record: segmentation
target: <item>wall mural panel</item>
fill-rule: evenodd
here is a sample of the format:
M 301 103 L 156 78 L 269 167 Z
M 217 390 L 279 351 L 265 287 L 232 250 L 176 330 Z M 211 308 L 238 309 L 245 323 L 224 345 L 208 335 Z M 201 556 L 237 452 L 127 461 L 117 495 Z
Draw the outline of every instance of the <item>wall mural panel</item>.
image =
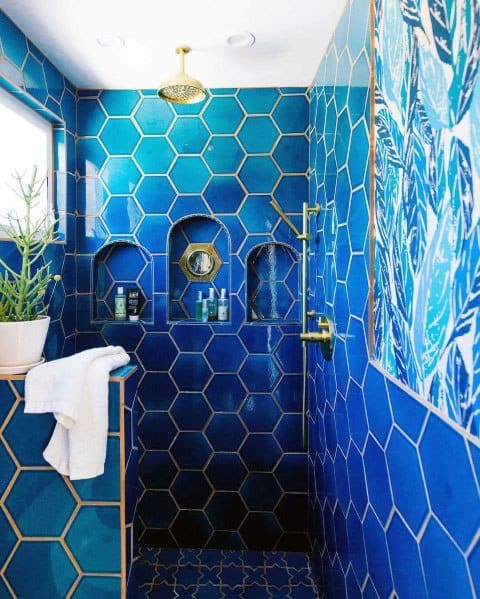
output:
M 385 1 L 377 0 L 375 14 L 376 54 L 376 109 L 375 218 L 374 357 L 386 371 L 433 404 L 473 434 L 478 435 L 480 426 L 480 326 L 480 205 L 478 198 L 480 187 L 480 93 L 478 77 L 480 54 L 480 3 L 476 0 L 415 0 Z

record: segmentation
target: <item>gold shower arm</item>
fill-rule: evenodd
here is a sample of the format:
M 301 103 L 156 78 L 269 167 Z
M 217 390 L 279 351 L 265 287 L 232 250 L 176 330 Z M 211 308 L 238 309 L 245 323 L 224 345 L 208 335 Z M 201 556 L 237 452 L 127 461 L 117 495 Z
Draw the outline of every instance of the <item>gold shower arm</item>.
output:
M 270 204 L 272 207 L 287 225 L 294 233 L 298 239 L 302 239 L 303 236 L 297 228 L 283 210 L 276 200 L 273 197 L 270 202 Z

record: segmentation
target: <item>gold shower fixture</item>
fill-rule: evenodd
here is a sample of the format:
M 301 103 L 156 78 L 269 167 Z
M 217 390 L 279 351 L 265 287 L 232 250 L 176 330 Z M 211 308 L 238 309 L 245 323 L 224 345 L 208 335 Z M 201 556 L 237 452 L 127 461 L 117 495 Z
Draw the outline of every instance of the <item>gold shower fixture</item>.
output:
M 206 96 L 205 90 L 202 84 L 197 80 L 185 73 L 185 54 L 189 53 L 191 48 L 187 46 L 180 46 L 176 48 L 176 53 L 180 55 L 180 70 L 178 74 L 162 82 L 157 92 L 159 97 L 165 101 L 182 104 L 192 104 L 200 102 L 204 100 Z

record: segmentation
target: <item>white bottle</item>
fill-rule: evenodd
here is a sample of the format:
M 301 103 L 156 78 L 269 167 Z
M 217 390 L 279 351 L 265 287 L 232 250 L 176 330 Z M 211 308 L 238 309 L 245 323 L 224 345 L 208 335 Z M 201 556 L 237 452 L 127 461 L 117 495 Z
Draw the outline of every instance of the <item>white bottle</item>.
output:
M 218 321 L 228 321 L 229 301 L 226 295 L 226 289 L 222 287 L 220 299 L 218 301 Z

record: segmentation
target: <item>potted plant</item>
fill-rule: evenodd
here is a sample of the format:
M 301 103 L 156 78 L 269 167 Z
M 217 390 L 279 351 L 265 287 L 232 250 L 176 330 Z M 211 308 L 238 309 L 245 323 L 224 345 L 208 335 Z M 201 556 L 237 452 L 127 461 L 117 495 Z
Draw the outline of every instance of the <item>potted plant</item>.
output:
M 46 180 L 37 177 L 37 167 L 33 167 L 30 179 L 26 181 L 26 176 L 16 172 L 12 175 L 16 183 L 14 191 L 21 201 L 21 210 L 17 213 L 12 212 L 4 217 L 4 222 L 0 224 L 0 230 L 14 243 L 19 254 L 20 261 L 18 271 L 0 257 L 0 371 L 12 373 L 22 373 L 40 362 L 51 318 L 47 314 L 48 304 L 45 300 L 48 287 L 52 281 L 60 281 L 60 276 L 51 273 L 50 262 L 45 262 L 44 255 L 48 245 L 53 239 L 56 221 L 49 212 L 43 212 L 36 218 L 33 213 Z

